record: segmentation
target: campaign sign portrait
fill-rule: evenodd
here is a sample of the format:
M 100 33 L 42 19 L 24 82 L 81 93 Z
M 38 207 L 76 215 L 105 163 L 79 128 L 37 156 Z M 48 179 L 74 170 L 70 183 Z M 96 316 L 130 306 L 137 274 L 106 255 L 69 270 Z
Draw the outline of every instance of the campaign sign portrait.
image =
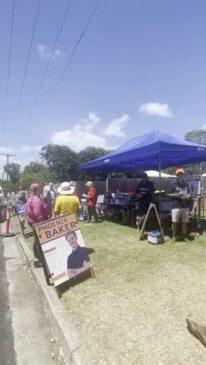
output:
M 91 268 L 91 264 L 87 249 L 80 231 L 75 214 L 55 218 L 33 225 L 38 239 L 39 244 L 40 244 L 54 285 L 57 286 L 65 282 L 86 270 Z

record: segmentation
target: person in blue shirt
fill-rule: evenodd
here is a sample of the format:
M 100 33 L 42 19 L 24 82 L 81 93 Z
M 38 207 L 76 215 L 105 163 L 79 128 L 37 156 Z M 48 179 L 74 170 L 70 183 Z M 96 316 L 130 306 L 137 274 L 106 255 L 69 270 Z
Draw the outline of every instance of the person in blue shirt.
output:
M 153 200 L 154 192 L 155 191 L 153 182 L 149 180 L 148 181 L 148 177 L 146 173 L 142 173 L 142 178 L 136 189 L 135 194 L 139 196 L 139 200 L 138 198 L 139 204 L 139 215 L 142 216 L 146 214 L 148 210 L 150 204 Z

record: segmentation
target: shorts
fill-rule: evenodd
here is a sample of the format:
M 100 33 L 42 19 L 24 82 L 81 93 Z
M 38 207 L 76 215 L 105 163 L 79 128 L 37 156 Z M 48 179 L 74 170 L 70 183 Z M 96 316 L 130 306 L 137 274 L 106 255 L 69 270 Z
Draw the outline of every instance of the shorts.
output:
M 181 221 L 183 223 L 188 223 L 189 221 L 189 208 L 174 208 L 176 209 L 172 209 L 171 214 L 172 212 L 172 221 L 173 223 L 177 223 Z

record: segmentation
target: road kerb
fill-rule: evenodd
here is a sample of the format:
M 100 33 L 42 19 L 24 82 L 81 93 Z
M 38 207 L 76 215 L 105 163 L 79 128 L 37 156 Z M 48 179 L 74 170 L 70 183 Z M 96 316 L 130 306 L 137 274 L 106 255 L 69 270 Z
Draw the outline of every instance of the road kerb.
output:
M 62 304 L 58 298 L 54 288 L 47 285 L 44 274 L 42 268 L 34 268 L 32 264 L 33 260 L 33 254 L 25 240 L 22 236 L 18 234 L 15 238 L 21 250 L 25 260 L 25 262 L 31 273 L 34 280 L 39 288 L 42 299 L 47 309 L 48 316 L 52 323 L 54 330 L 55 335 L 57 339 L 59 345 L 62 349 L 64 354 L 66 365 L 89 365 L 89 361 L 85 357 L 83 354 L 83 345 L 80 340 L 78 333 L 70 315 L 64 308 Z

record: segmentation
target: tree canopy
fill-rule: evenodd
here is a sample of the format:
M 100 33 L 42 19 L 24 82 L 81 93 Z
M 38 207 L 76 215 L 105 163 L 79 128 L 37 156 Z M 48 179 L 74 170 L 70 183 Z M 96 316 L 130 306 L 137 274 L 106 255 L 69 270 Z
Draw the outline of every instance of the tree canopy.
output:
M 88 147 L 77 153 L 65 146 L 50 144 L 41 149 L 40 155 L 43 162 L 39 161 L 31 161 L 23 168 L 23 172 L 21 172 L 21 166 L 16 163 L 12 163 L 4 167 L 4 171 L 9 175 L 10 180 L 9 185 L 7 182 L 8 191 L 13 190 L 24 189 L 24 190 L 28 189 L 31 184 L 35 182 L 42 184 L 47 184 L 50 182 L 59 182 L 71 180 L 85 179 L 86 178 L 96 180 L 100 180 L 105 179 L 105 174 L 97 173 L 87 174 L 78 170 L 78 165 L 103 156 L 110 151 L 108 151 L 102 148 Z
M 6 172 L 7 173 L 12 184 L 17 184 L 19 180 L 20 176 L 21 167 L 20 164 L 16 163 L 10 163 L 4 166 L 4 172 Z
M 27 173 L 38 173 L 47 171 L 48 169 L 44 164 L 38 161 L 32 161 L 24 167 L 24 171 L 22 172 Z
M 46 164 L 50 171 L 52 171 L 57 175 L 60 180 L 61 181 L 68 180 L 76 180 L 78 176 L 77 166 L 78 164 L 78 157 L 76 153 L 67 147 L 65 146 L 51 144 L 48 145 L 42 148 L 40 154 L 42 159 Z
M 189 141 L 190 142 L 206 145 L 206 130 L 201 129 L 199 130 L 194 130 L 190 131 L 185 134 L 185 140 Z M 189 165 L 186 167 L 186 171 L 191 171 L 194 173 L 192 174 L 197 174 L 202 173 L 206 171 L 206 162 L 202 162 L 201 164 L 197 164 Z
M 19 184 L 21 188 L 21 189 L 25 190 L 29 189 L 30 185 L 33 183 L 38 183 L 44 185 L 54 181 L 52 173 L 49 171 L 44 171 L 42 172 L 38 172 L 34 173 L 24 172 L 21 174 Z
M 102 148 L 88 147 L 78 153 L 76 153 L 67 147 L 65 146 L 61 146 L 52 144 L 46 145 L 48 146 L 43 147 L 40 154 L 42 159 L 45 163 L 49 170 L 55 173 L 60 181 L 69 180 L 76 180 L 80 178 L 86 177 L 86 173 L 78 171 L 78 167 L 79 163 L 87 162 L 94 159 L 101 157 L 107 153 L 108 151 Z
M 38 161 L 31 161 L 29 164 L 24 167 L 24 171 L 21 173 L 20 177 L 20 181 L 19 181 L 21 188 L 25 190 L 29 188 L 32 183 L 36 182 L 42 184 L 47 184 L 50 182 L 55 182 L 57 179 L 55 173 L 49 170 L 49 168 L 42 163 Z
M 190 142 L 198 143 L 199 144 L 206 145 L 206 130 L 200 129 L 201 130 L 196 130 L 190 131 L 185 134 L 185 140 L 189 141 Z
M 89 162 L 90 161 L 101 157 L 107 154 L 109 152 L 105 149 L 101 148 L 89 147 L 87 147 L 79 152 L 78 155 L 79 163 Z

